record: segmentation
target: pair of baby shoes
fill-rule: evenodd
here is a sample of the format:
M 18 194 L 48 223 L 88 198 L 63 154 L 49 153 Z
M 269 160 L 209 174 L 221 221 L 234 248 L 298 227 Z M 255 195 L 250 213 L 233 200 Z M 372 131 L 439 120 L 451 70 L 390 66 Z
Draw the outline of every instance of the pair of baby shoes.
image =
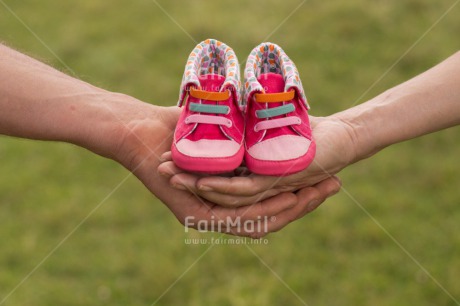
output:
M 188 171 L 212 174 L 230 172 L 240 166 L 244 160 L 247 167 L 251 172 L 264 175 L 283 176 L 301 171 L 308 167 L 315 155 L 315 144 L 313 140 L 307 111 L 309 106 L 295 65 L 278 45 L 267 42 L 261 44 L 252 50 L 246 62 L 244 73 L 245 82 L 242 90 L 238 60 L 233 50 L 222 42 L 213 39 L 209 39 L 197 45 L 189 56 L 180 90 L 179 104 L 183 109 L 175 130 L 171 151 L 173 160 L 178 167 Z

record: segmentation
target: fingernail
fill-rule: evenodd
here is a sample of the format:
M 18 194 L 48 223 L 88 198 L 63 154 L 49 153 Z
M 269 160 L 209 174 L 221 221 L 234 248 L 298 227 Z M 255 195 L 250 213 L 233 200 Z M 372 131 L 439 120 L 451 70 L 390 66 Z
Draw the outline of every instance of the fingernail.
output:
M 321 202 L 318 200 L 312 200 L 307 206 L 307 210 L 310 211 L 314 210 L 319 204 Z
M 336 176 L 334 178 L 336 179 L 340 186 L 341 184 L 342 186 L 342 182 L 343 183 L 341 178 Z
M 165 158 L 169 155 L 167 153 L 163 153 L 159 158 L 159 161 L 162 162 L 166 161 L 167 158 Z
M 170 175 L 166 172 L 162 171 L 158 171 L 158 173 L 162 176 L 166 177 Z
M 187 189 L 184 185 L 178 184 L 173 184 L 172 187 L 176 189 L 183 190 L 187 190 Z
M 214 190 L 210 187 L 205 185 L 201 185 L 197 188 L 200 190 L 205 191 L 211 191 Z
M 330 197 L 340 192 L 341 189 L 339 188 L 337 189 L 335 189 L 331 191 L 328 195 L 328 197 Z

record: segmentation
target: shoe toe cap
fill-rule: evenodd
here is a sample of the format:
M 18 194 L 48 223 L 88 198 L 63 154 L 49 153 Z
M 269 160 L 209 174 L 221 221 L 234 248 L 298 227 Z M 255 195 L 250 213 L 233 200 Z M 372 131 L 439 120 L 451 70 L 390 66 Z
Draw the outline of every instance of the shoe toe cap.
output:
M 176 147 L 179 152 L 183 154 L 191 157 L 204 158 L 221 158 L 230 157 L 238 153 L 241 146 L 236 141 L 230 140 L 219 140 L 201 139 L 197 141 L 192 141 L 188 139 L 182 139 L 176 143 Z
M 269 139 L 265 140 L 254 145 L 247 150 L 248 154 L 255 159 L 271 161 L 277 161 L 290 160 L 298 158 L 306 154 L 311 144 L 311 140 L 301 136 L 291 135 L 282 135 Z

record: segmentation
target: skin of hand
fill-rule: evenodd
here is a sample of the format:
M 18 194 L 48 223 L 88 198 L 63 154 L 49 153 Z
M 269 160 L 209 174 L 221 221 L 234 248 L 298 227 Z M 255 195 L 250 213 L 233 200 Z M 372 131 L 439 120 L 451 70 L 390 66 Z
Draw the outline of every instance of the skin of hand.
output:
M 118 152 L 112 158 L 118 161 L 135 174 L 144 184 L 153 193 L 164 202 L 182 224 L 196 228 L 198 220 L 207 220 L 210 226 L 213 220 L 239 219 L 243 222 L 260 222 L 265 223 L 257 227 L 263 231 L 245 232 L 243 228 L 225 228 L 226 233 L 255 238 L 259 238 L 271 232 L 279 230 L 291 222 L 302 217 L 315 209 L 328 198 L 339 191 L 341 184 L 338 178 L 332 177 L 312 186 L 301 189 L 296 193 L 288 192 L 281 192 L 276 195 L 264 200 L 260 199 L 255 201 L 249 206 L 242 206 L 224 207 L 203 199 L 190 190 L 178 189 L 171 187 L 168 176 L 160 175 L 157 169 L 160 163 L 159 156 L 170 148 L 173 133 L 180 110 L 176 107 L 171 108 L 160 108 L 154 112 L 160 114 L 159 121 L 153 119 L 154 115 L 147 116 L 144 120 L 139 120 L 139 117 L 134 118 L 132 123 L 125 124 L 121 127 L 124 131 L 115 135 L 123 135 L 119 138 L 120 142 L 116 146 L 120 150 L 110 150 L 110 152 Z M 193 217 L 195 221 L 192 225 L 186 223 L 186 217 Z
M 337 173 L 350 164 L 371 156 L 389 145 L 460 124 L 460 51 L 436 66 L 412 79 L 387 91 L 367 102 L 347 110 L 324 118 L 310 117 L 313 133 L 317 146 L 316 156 L 312 164 L 304 171 L 285 177 L 274 177 L 252 174 L 232 177 L 212 176 L 205 177 L 185 172 L 174 165 L 167 154 L 163 155 L 166 160 L 158 168 L 159 172 L 170 177 L 170 183 L 177 188 L 186 188 L 206 199 L 224 206 L 249 205 L 257 199 L 265 199 L 283 192 L 294 190 L 314 184 Z
M 257 200 L 252 206 L 226 208 L 203 199 L 189 190 L 177 190 L 170 186 L 168 178 L 160 175 L 157 170 L 160 163 L 160 156 L 170 149 L 173 133 L 180 111 L 177 107 L 160 107 L 143 102 L 126 95 L 106 91 L 64 74 L 46 65 L 0 44 L 0 126 L 0 134 L 31 139 L 68 142 L 82 147 L 102 156 L 115 160 L 134 173 L 150 191 L 163 201 L 181 223 L 191 227 L 196 227 L 199 221 L 225 220 L 227 218 L 258 222 L 270 222 L 266 226 L 256 227 L 265 230 L 247 232 L 240 228 L 226 228 L 222 231 L 242 236 L 261 237 L 270 232 L 279 230 L 292 221 L 313 210 L 328 197 L 338 192 L 340 188 L 340 182 L 334 177 L 313 186 L 300 190 L 296 193 L 288 192 L 279 193 L 275 198 Z M 187 217 L 193 217 L 195 222 L 191 224 L 186 222 Z
M 226 207 L 233 207 L 251 204 L 258 200 L 272 197 L 284 192 L 295 191 L 301 188 L 311 186 L 326 179 L 331 178 L 354 159 L 351 136 L 346 125 L 337 120 L 330 118 L 324 118 L 310 117 L 314 137 L 317 147 L 317 151 L 314 161 L 306 170 L 295 174 L 283 177 L 265 176 L 254 174 L 245 175 L 245 170 L 242 175 L 230 177 L 224 176 L 204 176 L 186 172 L 176 166 L 171 159 L 171 155 L 169 152 L 163 155 L 164 162 L 159 166 L 158 170 L 161 174 L 170 178 L 170 184 L 176 188 L 189 190 L 209 200 Z

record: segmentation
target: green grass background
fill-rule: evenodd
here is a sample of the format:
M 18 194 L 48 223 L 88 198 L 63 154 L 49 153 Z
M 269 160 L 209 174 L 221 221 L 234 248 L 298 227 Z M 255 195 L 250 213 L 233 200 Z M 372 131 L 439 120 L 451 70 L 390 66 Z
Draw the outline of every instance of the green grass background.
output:
M 192 237 L 211 238 L 219 235 L 208 233 L 186 233 L 170 212 L 134 178 L 130 177 L 111 195 L 112 190 L 129 174 L 120 165 L 68 144 L 39 142 L 0 137 L 0 297 L 1 305 L 152 305 L 276 305 L 455 305 L 460 299 L 460 148 L 458 127 L 390 147 L 372 158 L 352 166 L 340 173 L 346 189 L 312 214 L 267 238 L 268 245 L 211 245 L 186 245 L 183 239 Z M 29 30 L 6 8 L 5 4 L 81 79 L 104 88 L 129 94 L 147 102 L 174 106 L 186 58 L 196 43 L 210 37 L 223 41 L 233 47 L 242 63 L 254 46 L 266 39 L 281 45 L 298 67 L 312 107 L 311 115 L 325 116 L 362 102 L 424 71 L 460 49 L 460 5 L 455 6 L 441 21 L 437 21 L 457 0 L 363 0 L 331 1 L 309 0 L 259 1 L 158 0 L 164 11 L 152 0 L 113 1 L 0 0 L 0 38 L 2 42 L 71 74 Z M 63 243 L 59 244 L 101 201 L 100 207 Z M 384 75 L 403 54 L 402 59 Z

